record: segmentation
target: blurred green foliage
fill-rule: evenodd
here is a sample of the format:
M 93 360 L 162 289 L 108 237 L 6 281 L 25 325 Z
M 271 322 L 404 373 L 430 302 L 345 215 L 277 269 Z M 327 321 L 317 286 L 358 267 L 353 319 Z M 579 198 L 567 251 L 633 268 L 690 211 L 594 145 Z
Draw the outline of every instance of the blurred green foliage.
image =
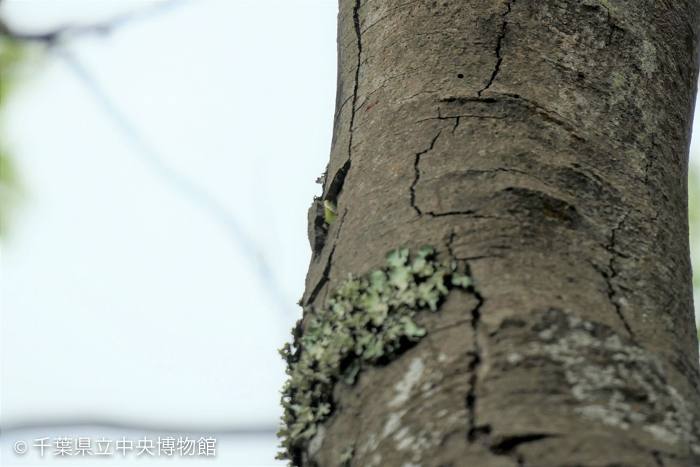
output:
M 691 162 L 689 168 L 688 192 L 689 198 L 689 217 L 690 237 L 691 259 L 693 266 L 693 283 L 696 299 L 700 298 L 700 202 L 700 175 L 698 172 L 698 167 Z M 700 342 L 700 326 L 698 329 L 698 339 Z
M 10 214 L 16 206 L 21 196 L 21 186 L 12 162 L 8 153 L 8 149 L 3 142 L 7 139 L 3 137 L 0 140 L 0 237 L 6 234 L 8 219 Z M 17 68 L 25 57 L 25 47 L 23 43 L 4 34 L 0 34 L 0 114 L 7 101 L 7 96 L 17 83 Z M 4 128 L 0 126 L 0 134 Z

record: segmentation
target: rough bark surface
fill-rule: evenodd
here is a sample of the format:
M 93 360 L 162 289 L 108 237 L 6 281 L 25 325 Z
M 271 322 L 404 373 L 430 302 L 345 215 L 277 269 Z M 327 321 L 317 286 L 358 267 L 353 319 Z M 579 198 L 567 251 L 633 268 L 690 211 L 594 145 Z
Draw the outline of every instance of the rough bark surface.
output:
M 303 455 L 303 465 L 334 466 L 350 445 L 355 447 L 348 466 L 506 466 L 700 466 L 700 380 L 697 339 L 693 319 L 687 219 L 687 155 L 696 88 L 700 5 L 697 0 L 440 0 L 340 0 L 338 43 L 338 87 L 333 142 L 323 197 L 337 204 L 338 216 L 325 233 L 319 230 L 322 211 L 316 203 L 309 214 L 315 245 L 302 304 L 322 307 L 330 292 L 349 273 L 363 273 L 382 264 L 384 253 L 399 246 L 435 245 L 443 257 L 468 262 L 476 294 L 453 291 L 439 313 L 424 318 L 429 333 L 414 347 L 386 366 L 364 370 L 354 385 L 336 384 L 333 412 Z

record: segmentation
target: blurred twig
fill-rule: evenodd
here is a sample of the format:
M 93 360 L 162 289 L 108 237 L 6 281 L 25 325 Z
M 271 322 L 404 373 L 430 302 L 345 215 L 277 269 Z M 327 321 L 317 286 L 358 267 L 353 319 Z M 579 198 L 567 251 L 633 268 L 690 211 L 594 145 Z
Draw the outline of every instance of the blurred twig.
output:
M 187 197 L 209 212 L 213 217 L 217 219 L 232 236 L 256 272 L 264 287 L 271 295 L 274 302 L 283 310 L 290 310 L 269 264 L 257 243 L 245 230 L 236 219 L 222 204 L 201 188 L 168 165 L 154 147 L 149 144 L 136 128 L 118 109 L 97 81 L 77 59 L 73 54 L 63 49 L 60 54 L 97 100 L 106 113 L 117 125 L 137 151 L 166 182 L 183 192 Z
M 69 37 L 76 37 L 90 35 L 105 35 L 110 33 L 115 29 L 120 27 L 131 21 L 145 19 L 164 12 L 178 5 L 186 2 L 188 0 L 164 0 L 144 9 L 128 12 L 105 21 L 84 25 L 66 25 L 58 27 L 50 31 L 39 33 L 27 33 L 18 31 L 11 29 L 0 17 L 0 34 L 4 34 L 17 39 L 26 41 L 39 42 L 52 46 L 62 39 Z

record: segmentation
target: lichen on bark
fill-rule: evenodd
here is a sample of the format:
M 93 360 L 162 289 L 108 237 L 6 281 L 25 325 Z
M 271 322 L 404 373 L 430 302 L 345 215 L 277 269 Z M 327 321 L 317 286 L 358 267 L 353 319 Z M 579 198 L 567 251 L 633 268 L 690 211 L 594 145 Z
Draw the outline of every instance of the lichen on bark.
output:
M 435 312 L 446 295 L 455 287 L 467 289 L 472 285 L 468 274 L 458 270 L 458 264 L 452 260 L 438 261 L 434 248 L 425 246 L 410 258 L 408 248 L 398 248 L 387 253 L 385 266 L 358 277 L 351 275 L 334 291 L 326 308 L 305 307 L 303 320 L 298 323 L 294 331 L 294 342 L 284 346 L 280 353 L 287 362 L 289 378 L 282 391 L 283 427 L 278 434 L 283 440 L 278 458 L 290 460 L 292 465 L 300 465 L 302 450 L 318 432 L 318 425 L 327 419 L 333 410 L 332 390 L 337 381 L 352 385 L 363 366 L 384 363 L 390 361 L 425 335 L 426 331 L 413 320 L 422 308 Z

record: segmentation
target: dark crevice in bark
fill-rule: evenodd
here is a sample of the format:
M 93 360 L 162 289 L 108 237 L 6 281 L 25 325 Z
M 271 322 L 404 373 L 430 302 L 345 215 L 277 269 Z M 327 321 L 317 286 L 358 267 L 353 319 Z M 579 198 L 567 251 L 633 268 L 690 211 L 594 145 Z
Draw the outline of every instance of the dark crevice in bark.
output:
M 308 300 L 307 300 L 306 304 L 313 304 L 317 297 L 320 292 L 329 280 L 332 263 L 333 256 L 336 248 L 338 239 L 344 223 L 347 213 L 347 209 L 346 207 L 340 220 L 340 224 L 336 233 L 334 241 L 334 245 L 329 256 L 323 273 L 321 278 L 311 293 Z
M 621 305 L 614 298 L 617 293 L 612 285 L 612 281 L 617 275 L 617 271 L 615 268 L 615 261 L 618 255 L 615 251 L 616 241 L 616 233 L 621 229 L 631 212 L 630 210 L 627 213 L 615 228 L 612 228 L 610 242 L 606 247 L 607 250 L 612 253 L 609 263 L 610 274 L 602 274 L 605 280 L 608 288 L 607 293 L 609 299 L 615 308 L 617 314 L 626 329 L 631 337 L 634 338 L 634 334 L 630 326 L 621 310 Z
M 337 111 L 334 117 L 335 118 L 337 119 L 340 114 L 341 114 L 342 110 L 347 103 L 354 97 L 352 96 L 348 96 L 339 106 Z
M 347 214 L 348 209 L 345 208 L 342 216 L 339 220 L 340 222 L 335 236 L 334 243 L 334 250 L 340 236 Z M 327 289 L 323 304 L 327 302 L 329 290 Z M 328 274 L 329 274 L 331 262 L 331 258 L 329 256 L 329 261 Z M 329 275 L 326 279 L 326 283 L 329 279 Z
M 658 147 L 655 140 L 655 136 L 652 136 L 652 148 L 649 154 L 649 156 L 645 166 L 645 172 L 644 183 L 648 189 L 649 177 L 649 173 L 656 159 L 654 154 L 654 150 Z
M 423 214 L 419 207 L 415 204 L 415 187 L 419 181 L 420 175 L 420 171 L 419 167 L 421 154 L 422 155 L 426 153 L 433 149 L 437 140 L 443 131 L 441 129 L 436 136 L 432 140 L 429 148 L 416 154 L 414 162 L 414 169 L 415 177 L 413 182 L 410 187 L 410 205 L 417 213 L 420 217 Z
M 357 63 L 355 73 L 355 79 L 352 100 L 351 113 L 349 127 L 348 157 L 347 160 L 334 176 L 326 194 L 325 199 L 336 203 L 344 184 L 348 172 L 351 166 L 354 128 L 354 122 L 357 109 L 357 102 L 359 83 L 359 76 L 361 63 L 362 47 L 360 25 L 359 14 L 359 10 L 361 6 L 361 0 L 357 0 L 353 9 L 353 19 L 356 36 L 358 54 L 357 55 Z
M 357 55 L 357 63 L 355 73 L 355 79 L 353 92 L 352 109 L 350 124 L 350 141 L 348 151 L 348 156 L 350 159 L 350 152 L 352 147 L 353 127 L 356 109 L 359 83 L 359 76 L 361 64 L 362 46 L 359 14 L 359 10 L 361 7 L 361 0 L 357 0 L 353 9 L 353 20 L 356 37 L 358 54 Z
M 599 5 L 607 10 L 607 20 L 610 27 L 609 34 L 606 41 L 606 46 L 610 46 L 613 41 L 613 37 L 616 31 L 624 33 L 624 29 L 615 24 L 613 21 L 612 15 L 609 8 L 603 5 Z
M 321 278 L 309 296 L 309 299 L 307 300 L 307 304 L 313 304 L 318 295 L 325 284 L 329 281 L 329 277 L 333 255 L 336 247 L 335 244 L 330 254 L 326 265 Z
M 657 467 L 665 467 L 665 464 L 661 455 L 658 451 L 653 451 L 653 456 L 656 463 Z
M 500 69 L 501 64 L 503 60 L 501 53 L 502 42 L 505 36 L 508 23 L 507 18 L 508 15 L 511 11 L 512 1 L 507 2 L 507 11 L 503 15 L 503 22 L 500 34 L 497 41 L 495 54 L 496 52 L 497 61 L 494 70 L 490 79 L 486 86 L 478 92 L 478 96 L 481 96 L 483 92 L 487 90 L 493 83 Z
M 469 427 L 467 435 L 467 439 L 472 443 L 484 435 L 488 435 L 491 430 L 491 426 L 478 426 L 476 420 L 476 388 L 478 381 L 478 369 L 482 362 L 481 351 L 481 347 L 478 336 L 481 314 L 481 308 L 484 303 L 484 298 L 476 290 L 472 290 L 478 302 L 477 306 L 472 310 L 471 323 L 474 335 L 474 342 L 473 359 L 470 365 L 469 370 L 471 371 L 469 392 L 466 397 L 466 406 L 469 417 Z
M 496 216 L 481 215 L 476 213 L 479 211 L 470 210 L 465 211 L 450 211 L 442 213 L 429 212 L 423 213 L 435 218 L 458 215 L 466 215 L 472 218 L 500 218 Z
M 518 435 L 505 437 L 490 446 L 489 449 L 493 454 L 502 455 L 507 455 L 512 454 L 517 447 L 522 444 L 534 442 L 552 437 L 553 435 L 545 433 L 532 433 L 530 434 Z
M 532 111 L 540 111 L 534 113 L 545 119 L 563 127 L 575 138 L 580 141 L 586 141 L 586 139 L 577 133 L 575 125 L 568 122 L 562 115 L 555 111 L 546 108 L 537 102 L 517 94 L 509 93 L 493 93 L 486 97 L 475 97 L 453 96 L 439 99 L 439 102 L 447 102 L 445 103 L 457 102 L 463 104 L 469 102 L 496 103 L 500 100 L 505 100 L 516 103 Z M 496 117 L 488 116 L 479 118 L 496 118 L 500 119 L 509 117 L 509 115 L 505 115 L 501 117 Z M 445 119 L 452 117 L 441 117 Z
M 352 164 L 349 158 L 344 165 L 337 171 L 333 179 L 330 183 L 326 195 L 325 199 L 337 204 L 337 200 L 339 195 L 342 190 L 346 177 Z

